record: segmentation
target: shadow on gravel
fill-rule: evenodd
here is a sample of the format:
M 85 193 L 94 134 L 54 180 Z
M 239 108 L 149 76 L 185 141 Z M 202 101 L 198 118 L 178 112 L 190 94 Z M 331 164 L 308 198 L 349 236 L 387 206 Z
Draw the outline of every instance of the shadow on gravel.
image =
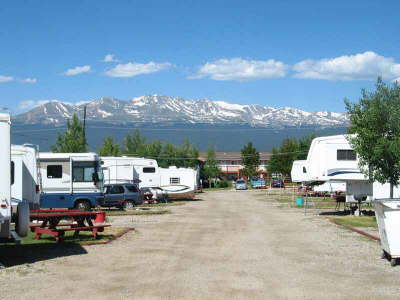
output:
M 59 257 L 64 257 L 69 256 L 86 254 L 87 252 L 81 245 L 72 243 L 62 243 L 58 244 L 36 244 L 14 245 L 0 245 L 0 263 L 7 267 L 24 264 L 47 260 Z
M 200 198 L 197 198 L 193 199 L 174 199 L 170 201 L 169 202 L 169 203 L 178 202 L 193 202 L 204 201 L 204 200 Z
M 345 216 L 350 215 L 350 212 L 348 211 L 324 211 L 326 212 L 321 212 L 320 215 L 323 216 Z
M 323 216 L 346 216 L 353 215 L 350 210 L 345 210 L 347 211 L 329 211 L 321 212 L 320 215 Z M 372 210 L 361 210 L 362 215 L 365 216 L 375 216 L 375 212 Z

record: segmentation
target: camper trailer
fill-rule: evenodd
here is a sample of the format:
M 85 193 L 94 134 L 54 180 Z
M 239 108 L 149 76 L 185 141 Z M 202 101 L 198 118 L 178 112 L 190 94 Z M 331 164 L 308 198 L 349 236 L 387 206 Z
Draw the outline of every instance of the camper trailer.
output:
M 40 152 L 39 157 L 40 170 L 42 181 L 42 191 L 40 199 L 40 208 L 76 208 L 84 210 L 88 210 L 104 202 L 103 187 L 103 175 L 99 157 L 94 153 L 46 153 Z
M 339 135 L 335 136 L 320 137 L 313 140 L 307 158 L 307 171 L 311 181 L 328 181 L 332 182 L 339 181 L 346 183 L 346 202 L 356 202 L 361 198 L 369 201 L 373 199 L 384 198 L 389 197 L 390 189 L 388 184 L 381 184 L 377 182 L 370 183 L 366 175 L 362 173 L 358 165 L 358 159 L 348 140 L 346 135 Z M 395 195 L 399 195 L 400 191 L 396 188 Z
M 313 182 L 308 175 L 307 170 L 307 160 L 298 160 L 293 162 L 291 173 L 292 182 L 307 183 L 313 183 Z M 316 194 L 316 195 L 320 194 L 324 195 L 327 194 L 331 194 L 337 192 L 346 192 L 346 183 L 341 181 L 331 181 L 327 181 L 322 184 L 313 185 L 313 190 Z M 316 182 L 316 180 L 313 181 Z
M 28 145 L 11 145 L 11 168 L 14 179 L 11 186 L 11 195 L 13 199 L 20 199 L 28 202 L 31 209 L 38 209 L 40 204 L 40 176 L 37 163 L 38 152 L 34 146 Z
M 2 147 L 0 147 L 0 179 L 0 239 L 8 239 L 15 236 L 11 230 L 12 211 L 11 185 L 15 179 L 11 165 L 10 127 L 11 123 L 10 116 L 7 114 L 0 114 L 0 138 L 2 142 Z M 15 231 L 20 236 L 26 236 L 29 228 L 29 207 L 27 201 L 17 200 L 17 208 L 15 216 L 14 216 L 17 221 L 15 225 Z
M 100 158 L 106 184 L 121 183 L 125 182 L 134 183 L 139 183 L 139 187 L 160 187 L 160 179 L 159 168 L 156 160 L 136 157 L 106 157 L 104 156 Z
M 303 183 L 309 181 L 308 178 L 307 173 L 306 160 L 297 160 L 293 162 L 293 163 L 291 171 L 291 178 L 292 182 L 301 183 Z
M 196 170 L 189 168 L 179 168 L 172 166 L 168 168 L 159 168 L 160 180 L 160 187 L 167 192 L 168 198 L 173 199 L 184 198 L 189 199 L 193 199 L 195 195 L 197 188 L 197 176 L 198 172 Z
M 358 202 L 361 200 L 372 200 L 373 192 L 372 183 L 368 182 L 368 178 L 362 173 L 358 165 L 357 155 L 348 141 L 346 135 L 337 135 L 315 138 L 312 142 L 308 153 L 307 160 L 308 174 L 311 181 L 340 181 L 346 183 L 346 202 Z

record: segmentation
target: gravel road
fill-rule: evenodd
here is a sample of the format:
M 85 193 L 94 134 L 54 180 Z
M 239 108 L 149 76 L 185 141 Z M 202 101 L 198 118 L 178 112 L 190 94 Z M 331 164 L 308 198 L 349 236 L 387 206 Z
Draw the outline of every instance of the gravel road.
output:
M 194 201 L 182 206 L 171 207 L 172 215 L 113 217 L 114 225 L 133 225 L 137 230 L 108 245 L 90 246 L 57 253 L 52 258 L 34 261 L 27 253 L 27 261 L 33 262 L 0 270 L 0 299 L 75 299 L 79 298 L 100 299 L 320 299 L 398 299 L 400 292 L 400 267 L 392 268 L 388 262 L 380 259 L 380 248 L 378 244 L 354 233 L 337 227 L 321 217 L 303 215 L 301 210 L 280 208 L 261 191 L 250 192 L 218 191 L 204 193 L 200 197 L 202 201 Z

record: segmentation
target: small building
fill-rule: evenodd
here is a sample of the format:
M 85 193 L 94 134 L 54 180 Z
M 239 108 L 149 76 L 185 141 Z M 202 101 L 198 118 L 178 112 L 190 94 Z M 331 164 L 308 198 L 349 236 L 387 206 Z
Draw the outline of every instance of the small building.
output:
M 215 152 L 215 159 L 217 162 L 221 173 L 221 177 L 229 180 L 236 179 L 241 177 L 240 170 L 244 168 L 241 158 L 241 152 Z M 259 152 L 260 156 L 260 165 L 258 169 L 259 174 L 263 177 L 267 175 L 267 166 L 271 156 L 271 152 Z M 199 152 L 199 160 L 205 162 L 207 161 L 207 152 Z

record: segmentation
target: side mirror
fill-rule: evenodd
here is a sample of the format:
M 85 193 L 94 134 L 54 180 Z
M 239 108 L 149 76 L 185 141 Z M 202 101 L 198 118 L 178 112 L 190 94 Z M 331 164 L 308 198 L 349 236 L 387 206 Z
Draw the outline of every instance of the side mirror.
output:
M 99 182 L 99 177 L 97 173 L 96 172 L 92 174 L 92 181 L 93 181 L 95 185 Z

